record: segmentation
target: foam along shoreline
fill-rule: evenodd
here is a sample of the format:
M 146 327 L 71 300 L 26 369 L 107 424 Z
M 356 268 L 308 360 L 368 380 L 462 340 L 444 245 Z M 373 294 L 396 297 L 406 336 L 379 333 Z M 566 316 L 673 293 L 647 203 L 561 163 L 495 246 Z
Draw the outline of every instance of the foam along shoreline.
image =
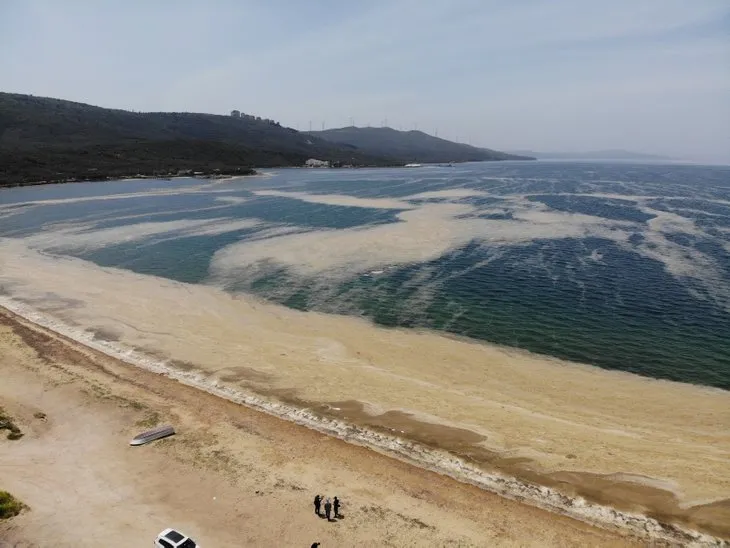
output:
M 1 188 L 15 188 L 33 186 L 66 184 L 81 183 L 90 183 L 114 181 L 134 182 L 134 181 L 157 180 L 190 179 L 202 179 L 220 182 L 243 178 L 259 177 L 266 174 L 256 170 L 252 170 L 252 173 L 241 174 L 237 173 L 226 173 L 222 174 L 206 173 L 201 175 L 181 174 L 162 174 L 154 176 L 142 176 L 137 174 L 126 176 L 100 176 L 97 178 L 81 178 L 71 177 L 55 180 L 38 180 L 15 183 L 7 185 Z
M 104 538 L 106 548 L 128 548 L 129 539 L 151 539 L 171 522 L 211 546 L 241 546 L 241 523 L 245 523 L 246 546 L 295 546 L 305 539 L 322 541 L 324 546 L 342 546 L 384 544 L 388 546 L 516 546 L 535 545 L 565 548 L 645 546 L 641 539 L 623 532 L 605 530 L 505 498 L 442 475 L 227 400 L 107 356 L 0 308 L 0 403 L 19 423 L 24 433 L 23 441 L 0 443 L 0 483 L 30 506 L 31 510 L 10 521 L 0 521 L 0 538 L 15 546 L 82 546 L 91 538 Z M 180 434 L 136 451 L 123 443 L 139 432 L 138 423 L 150 424 L 158 419 L 170 419 Z M 312 516 L 311 497 L 323 490 L 345 501 L 344 514 L 336 525 Z M 70 521 L 67 512 L 58 512 L 58 493 L 64 493 L 64 502 L 77 510 Z M 200 513 L 201 501 L 213 511 Z M 78 444 L 78 432 L 84 431 L 84 444 Z
M 361 320 L 299 312 L 230 295 L 212 287 L 185 284 L 94 265 L 81 260 L 42 255 L 14 241 L 0 245 L 0 283 L 5 289 L 0 305 L 37 324 L 124 361 L 225 398 L 354 443 L 358 443 L 512 498 L 604 527 L 628 529 L 646 537 L 718 545 L 710 536 L 691 532 L 692 528 L 729 538 L 727 512 L 729 438 L 726 431 L 730 412 L 728 392 L 649 379 L 448 338 L 436 334 L 380 329 Z M 684 523 L 679 527 L 659 523 Z
M 30 322 L 112 357 L 154 373 L 160 374 L 211 394 L 340 439 L 364 446 L 415 465 L 474 485 L 504 497 L 531 505 L 603 528 L 622 530 L 647 539 L 687 543 L 694 546 L 728 546 L 726 542 L 718 538 L 679 526 L 666 524 L 649 517 L 590 502 L 581 497 L 569 497 L 555 489 L 526 482 L 514 477 L 484 470 L 450 453 L 429 448 L 416 442 L 318 415 L 310 410 L 267 399 L 222 385 L 199 374 L 180 370 L 162 360 L 158 360 L 112 341 L 101 340 L 93 333 L 82 331 L 5 296 L 0 295 L 0 306 Z

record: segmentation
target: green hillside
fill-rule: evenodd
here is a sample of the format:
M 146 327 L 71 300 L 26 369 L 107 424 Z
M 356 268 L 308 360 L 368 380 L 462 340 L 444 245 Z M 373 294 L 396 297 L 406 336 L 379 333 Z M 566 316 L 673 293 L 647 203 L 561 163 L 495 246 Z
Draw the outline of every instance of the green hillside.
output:
M 210 173 L 249 173 L 252 167 L 297 166 L 312 158 L 357 165 L 388 165 L 389 160 L 361 153 L 351 146 L 334 144 L 281 126 L 277 122 L 251 117 L 235 118 L 228 116 L 192 113 L 140 113 L 99 107 L 64 100 L 16 94 L 0 93 L 0 185 L 18 184 L 42 180 L 97 179 L 138 174 L 159 175 L 188 170 Z

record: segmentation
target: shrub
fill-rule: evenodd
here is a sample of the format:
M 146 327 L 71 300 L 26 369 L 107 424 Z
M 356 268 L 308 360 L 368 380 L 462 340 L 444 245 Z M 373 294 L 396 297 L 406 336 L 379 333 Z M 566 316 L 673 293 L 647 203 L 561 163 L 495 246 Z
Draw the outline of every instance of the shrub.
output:
M 9 519 L 21 513 L 26 507 L 23 503 L 19 501 L 9 493 L 5 491 L 0 491 L 0 519 Z
M 5 414 L 2 408 L 0 408 L 0 430 L 6 429 L 9 430 L 7 437 L 10 440 L 17 440 L 23 437 L 23 434 L 20 429 L 12 420 L 9 416 Z

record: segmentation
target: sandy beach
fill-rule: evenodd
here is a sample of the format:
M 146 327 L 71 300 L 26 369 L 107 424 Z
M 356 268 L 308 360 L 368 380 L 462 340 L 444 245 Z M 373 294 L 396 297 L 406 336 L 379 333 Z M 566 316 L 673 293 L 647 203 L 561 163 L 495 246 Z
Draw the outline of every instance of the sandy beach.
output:
M 26 434 L 19 441 L 0 439 L 0 489 L 9 490 L 31 509 L 0 525 L 0 545 L 33 547 L 100 546 L 114 547 L 151 545 L 154 535 L 167 526 L 179 527 L 206 546 L 308 546 L 316 540 L 327 546 L 641 546 L 639 539 L 608 531 L 503 498 L 477 488 L 218 398 L 167 378 L 124 363 L 80 345 L 0 310 L 0 404 Z M 155 423 L 175 424 L 177 436 L 134 449 L 127 444 L 135 434 Z M 343 499 L 342 519 L 330 523 L 313 515 L 312 498 L 316 492 Z

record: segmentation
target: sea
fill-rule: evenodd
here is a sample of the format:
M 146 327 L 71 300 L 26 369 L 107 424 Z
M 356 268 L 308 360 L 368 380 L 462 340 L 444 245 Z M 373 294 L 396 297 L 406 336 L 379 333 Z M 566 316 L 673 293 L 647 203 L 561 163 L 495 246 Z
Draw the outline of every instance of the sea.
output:
M 434 331 L 639 375 L 730 390 L 730 167 L 720 166 L 558 162 L 488 162 L 395 169 L 281 169 L 236 179 L 148 179 L 33 186 L 0 190 L 0 240 L 17 242 L 46 255 L 72 257 L 100 265 L 192 284 L 209 285 L 300 310 L 363 317 L 380 326 Z M 0 292 L 12 293 L 12 288 L 0 278 Z

